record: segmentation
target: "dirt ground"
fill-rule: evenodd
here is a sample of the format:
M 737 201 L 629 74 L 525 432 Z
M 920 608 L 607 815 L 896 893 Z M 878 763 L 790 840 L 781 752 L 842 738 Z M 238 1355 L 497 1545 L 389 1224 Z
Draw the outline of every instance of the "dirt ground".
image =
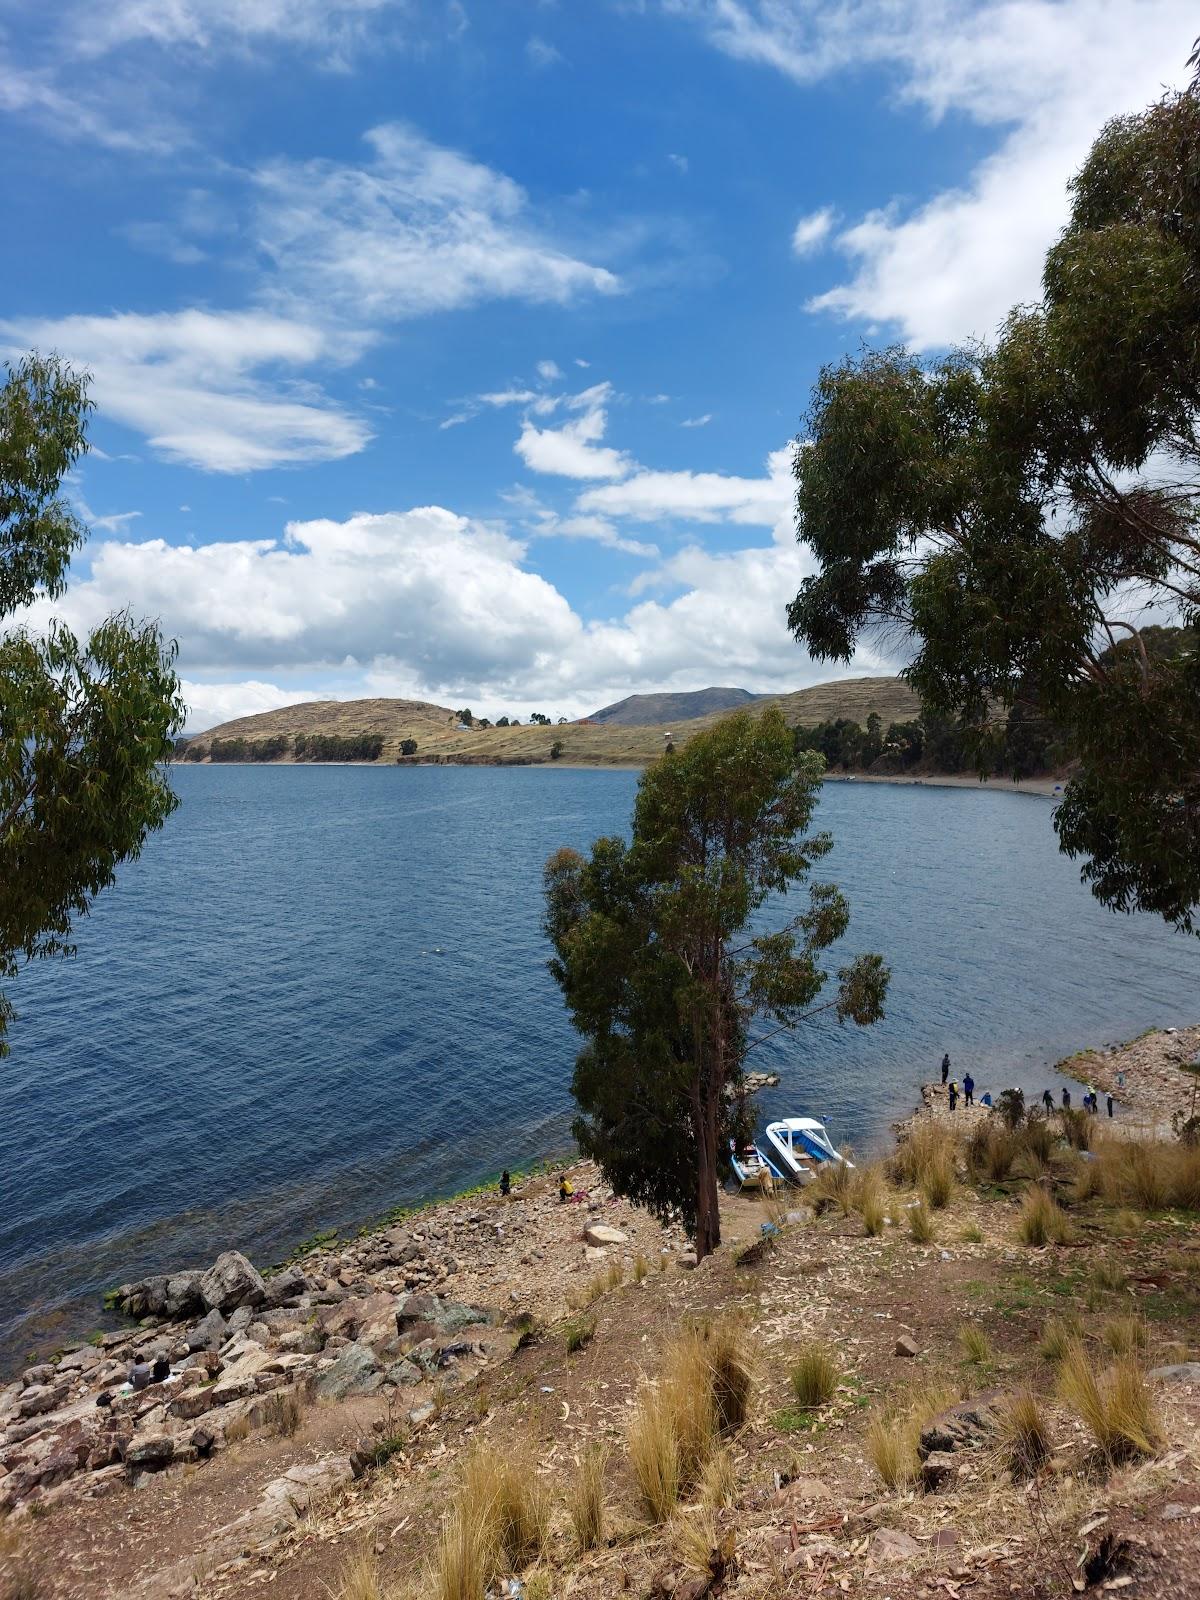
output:
M 563 1336 L 568 1307 L 545 1305 L 527 1343 L 512 1332 L 490 1362 L 446 1388 L 438 1409 L 382 1467 L 330 1494 L 267 1549 L 218 1574 L 206 1565 L 205 1542 L 258 1500 L 265 1486 L 293 1465 L 343 1456 L 376 1420 L 389 1433 L 397 1425 L 376 1398 L 313 1406 L 295 1438 L 250 1437 L 206 1465 L 160 1475 L 4 1530 L 14 1600 L 81 1600 L 188 1593 L 218 1600 L 307 1600 L 340 1595 L 347 1558 L 372 1553 L 387 1595 L 435 1595 L 425 1571 L 464 1456 L 482 1439 L 531 1464 L 556 1497 L 568 1485 L 583 1448 L 599 1440 L 609 1444 L 610 1542 L 585 1556 L 574 1554 L 560 1506 L 546 1553 L 523 1593 L 596 1600 L 621 1592 L 647 1597 L 687 1592 L 675 1525 L 647 1527 L 626 1456 L 626 1428 L 642 1382 L 657 1373 L 665 1347 L 689 1319 L 733 1320 L 745 1329 L 755 1371 L 750 1418 L 731 1441 L 736 1498 L 717 1520 L 733 1537 L 733 1560 L 712 1592 L 746 1600 L 818 1595 L 1032 1597 L 1066 1596 L 1107 1534 L 1118 1554 L 1097 1572 L 1095 1590 L 1180 1598 L 1200 1593 L 1200 1381 L 1155 1384 L 1166 1441 L 1151 1459 L 1112 1470 L 1097 1458 L 1080 1423 L 1055 1397 L 1053 1368 L 1037 1351 L 1047 1316 L 1077 1313 L 1099 1367 L 1106 1323 L 1132 1312 L 1149 1332 L 1148 1363 L 1200 1357 L 1200 1235 L 1194 1213 L 1138 1217 L 1089 1202 L 1073 1211 L 1073 1242 L 1034 1249 L 1017 1242 L 1020 1180 L 978 1188 L 960 1187 L 924 1245 L 908 1237 L 905 1194 L 887 1195 L 892 1225 L 870 1238 L 858 1214 L 833 1211 L 785 1225 L 755 1265 L 738 1265 L 739 1247 L 758 1240 L 766 1214 L 759 1200 L 725 1197 L 722 1251 L 692 1271 L 672 1252 L 635 1281 L 633 1253 L 611 1252 L 625 1278 L 593 1301 L 594 1337 L 572 1355 Z M 1030 1389 L 1044 1402 L 1054 1453 L 1032 1484 L 1013 1483 L 994 1449 L 969 1452 L 950 1491 L 887 1490 L 865 1453 L 870 1419 L 931 1383 L 953 1397 Z M 788 1371 L 808 1340 L 821 1339 L 835 1352 L 842 1380 L 830 1405 L 805 1413 L 792 1404 Z M 959 1337 L 965 1324 L 985 1334 L 985 1354 L 970 1360 Z M 911 1338 L 916 1355 L 896 1354 L 900 1335 Z

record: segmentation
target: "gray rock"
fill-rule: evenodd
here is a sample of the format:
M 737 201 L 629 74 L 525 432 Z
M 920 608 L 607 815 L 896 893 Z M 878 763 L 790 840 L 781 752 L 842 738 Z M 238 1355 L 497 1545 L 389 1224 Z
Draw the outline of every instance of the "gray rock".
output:
M 897 1357 L 914 1358 L 919 1354 L 919 1348 L 914 1340 L 908 1335 L 902 1335 L 897 1339 L 894 1349 L 894 1353 Z
M 29 1367 L 22 1373 L 21 1380 L 23 1387 L 27 1389 L 36 1386 L 43 1386 L 53 1382 L 56 1369 L 52 1363 L 46 1362 Z
M 586 1243 L 594 1247 L 619 1246 L 629 1243 L 628 1235 L 619 1229 L 600 1223 L 589 1223 L 584 1230 L 584 1238 Z
M 422 1373 L 411 1361 L 402 1358 L 387 1367 L 384 1376 L 387 1383 L 393 1385 L 411 1386 L 418 1384 L 422 1381 Z
M 351 1343 L 341 1350 L 334 1361 L 318 1377 L 316 1387 L 318 1395 L 329 1398 L 342 1398 L 352 1395 L 372 1393 L 384 1383 L 384 1374 L 374 1350 L 367 1344 Z
M 89 1345 L 85 1345 L 66 1353 L 58 1364 L 58 1373 L 92 1371 L 102 1360 L 101 1351 Z
M 303 1354 L 318 1354 L 325 1346 L 324 1334 L 316 1325 L 307 1325 L 281 1334 L 277 1340 L 279 1351 Z
M 55 1409 L 66 1401 L 68 1393 L 66 1386 L 54 1386 L 43 1384 L 34 1384 L 24 1390 L 17 1405 L 18 1415 L 24 1418 L 42 1415 Z
M 150 1435 L 132 1440 L 125 1452 L 125 1462 L 128 1467 L 135 1467 L 145 1470 L 156 1470 L 165 1467 L 173 1458 L 175 1451 L 174 1441 L 167 1435 Z
M 209 1348 L 218 1349 L 227 1337 L 229 1332 L 227 1324 L 219 1309 L 214 1308 L 186 1334 L 186 1342 L 190 1351 L 195 1352 Z
M 214 1391 L 212 1387 L 199 1386 L 182 1390 L 170 1403 L 167 1409 L 171 1416 L 186 1420 L 193 1420 L 202 1415 L 212 1408 Z
M 1187 1362 L 1152 1368 L 1148 1376 L 1154 1380 L 1170 1383 L 1200 1383 L 1200 1362 Z
M 231 1313 L 227 1320 L 230 1335 L 236 1335 L 244 1331 L 255 1318 L 253 1311 L 248 1307 L 241 1307 Z
M 172 1319 L 184 1317 L 202 1308 L 201 1284 L 205 1274 L 199 1270 L 188 1270 L 170 1276 L 167 1280 L 163 1296 L 162 1314 Z
M 411 1426 L 418 1427 L 434 1416 L 436 1407 L 431 1403 L 427 1403 L 408 1412 L 408 1419 Z
M 200 1297 L 205 1307 L 227 1313 L 243 1307 L 261 1305 L 267 1298 L 266 1286 L 261 1276 L 244 1255 L 236 1251 L 226 1251 L 219 1256 L 213 1266 L 203 1275 L 199 1287 Z
M 308 1288 L 307 1278 L 299 1267 L 292 1265 L 284 1268 L 279 1272 L 264 1280 L 266 1293 L 265 1304 L 269 1307 L 278 1307 L 286 1302 L 298 1299 Z
M 995 1390 L 958 1404 L 932 1420 L 922 1430 L 917 1451 L 922 1460 L 935 1453 L 948 1453 L 961 1449 L 977 1449 L 988 1443 L 996 1434 L 1002 1423 Z
M 879 1528 L 871 1541 L 870 1549 L 877 1559 L 888 1562 L 897 1562 L 910 1559 L 920 1554 L 922 1546 L 914 1538 L 900 1530 L 888 1528 Z

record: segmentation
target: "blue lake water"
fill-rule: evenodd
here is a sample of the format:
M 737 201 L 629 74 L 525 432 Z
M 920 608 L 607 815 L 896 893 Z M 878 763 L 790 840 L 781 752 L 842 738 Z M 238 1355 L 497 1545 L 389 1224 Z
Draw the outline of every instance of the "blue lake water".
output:
M 204 1263 L 232 1244 L 267 1262 L 316 1229 L 360 1222 L 395 1205 L 450 1191 L 569 1144 L 569 1080 L 577 1043 L 545 966 L 539 875 L 548 852 L 626 828 L 637 779 L 634 773 L 547 769 L 184 768 L 172 775 L 183 804 L 79 928 L 77 960 L 29 968 L 10 991 L 20 1013 L 0 1075 L 0 1354 L 10 1360 L 43 1339 L 94 1325 L 101 1289 L 154 1269 Z M 783 1086 L 762 1096 L 763 1114 L 808 1111 L 827 1116 L 836 1139 L 864 1146 L 907 1110 L 947 1048 L 958 1076 L 970 1064 L 981 1091 L 1017 1082 L 1040 1093 L 1050 1064 L 1072 1050 L 1200 1016 L 1200 941 L 1099 908 L 1055 846 L 1049 800 L 999 791 L 843 783 L 827 785 L 817 819 L 838 841 L 820 874 L 843 885 L 854 912 L 845 950 L 881 950 L 895 972 L 886 1022 L 864 1031 L 823 1019 L 757 1053 L 756 1066 L 783 1072 Z

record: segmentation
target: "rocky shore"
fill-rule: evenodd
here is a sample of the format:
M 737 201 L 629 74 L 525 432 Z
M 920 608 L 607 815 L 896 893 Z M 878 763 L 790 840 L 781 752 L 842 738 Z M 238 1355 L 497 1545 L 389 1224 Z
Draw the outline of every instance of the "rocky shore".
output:
M 367 1395 L 387 1400 L 405 1431 L 425 1425 L 434 1415 L 440 1394 L 507 1354 L 533 1319 L 564 1314 L 573 1286 L 615 1258 L 631 1273 L 635 1257 L 689 1259 L 682 1234 L 666 1235 L 653 1220 L 614 1199 L 587 1164 L 572 1169 L 578 1202 L 560 1204 L 555 1180 L 540 1176 L 517 1186 L 509 1197 L 471 1195 L 344 1245 L 317 1251 L 273 1274 L 261 1274 L 239 1251 L 226 1251 L 209 1267 L 153 1276 L 115 1289 L 107 1303 L 131 1321 L 128 1329 L 101 1334 L 27 1370 L 0 1392 L 0 1515 L 111 1494 L 172 1466 L 203 1464 L 248 1433 L 284 1427 L 291 1408 Z M 348 1478 L 354 1469 L 344 1453 L 273 1487 L 260 1508 L 263 1538 L 303 1513 L 305 1496 Z M 158 1359 L 170 1363 L 170 1377 L 134 1389 L 129 1373 Z M 256 1531 L 244 1523 L 236 1531 L 239 1540 Z

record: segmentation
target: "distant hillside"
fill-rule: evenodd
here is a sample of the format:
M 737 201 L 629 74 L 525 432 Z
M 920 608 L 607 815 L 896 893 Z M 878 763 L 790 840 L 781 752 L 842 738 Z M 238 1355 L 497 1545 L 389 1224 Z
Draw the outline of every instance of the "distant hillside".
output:
M 700 691 L 633 695 L 590 714 L 586 721 L 597 724 L 615 724 L 629 726 L 666 725 L 736 708 L 756 698 L 751 692 L 738 688 L 711 687 Z
M 666 715 L 660 723 L 620 722 L 461 728 L 452 709 L 425 702 L 382 699 L 310 702 L 231 721 L 188 740 L 192 758 L 205 756 L 213 740 L 280 741 L 279 750 L 262 753 L 290 761 L 297 736 L 376 737 L 381 740 L 380 762 L 395 762 L 401 755 L 401 740 L 416 741 L 414 761 L 473 765 L 542 764 L 555 759 L 586 766 L 641 766 L 661 755 L 668 731 L 677 746 L 730 712 L 727 708 L 688 718 Z M 898 679 L 878 677 L 832 681 L 782 696 L 747 697 L 738 704 L 779 705 L 792 725 L 808 725 L 844 716 L 863 725 L 874 711 L 886 725 L 918 716 L 920 707 L 910 688 Z M 691 696 L 631 697 L 677 703 Z

